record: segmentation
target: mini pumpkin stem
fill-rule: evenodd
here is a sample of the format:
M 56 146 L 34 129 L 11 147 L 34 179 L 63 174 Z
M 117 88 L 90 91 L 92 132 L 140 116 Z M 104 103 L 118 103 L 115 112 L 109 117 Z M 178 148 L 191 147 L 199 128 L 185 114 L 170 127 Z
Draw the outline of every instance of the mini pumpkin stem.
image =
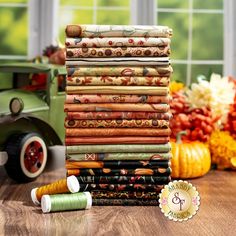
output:
M 183 135 L 187 135 L 187 131 L 181 131 L 177 133 L 176 138 L 176 143 L 178 144 L 182 143 L 182 137 Z

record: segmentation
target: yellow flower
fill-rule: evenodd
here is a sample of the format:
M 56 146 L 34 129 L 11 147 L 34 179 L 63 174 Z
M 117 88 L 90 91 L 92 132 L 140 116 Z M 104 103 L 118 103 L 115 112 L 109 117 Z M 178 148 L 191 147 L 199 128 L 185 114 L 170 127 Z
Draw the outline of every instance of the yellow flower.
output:
M 236 169 L 236 139 L 235 141 L 231 135 L 230 137 L 230 133 L 226 131 L 215 131 L 211 134 L 209 142 L 209 147 L 211 152 L 212 162 L 214 164 L 216 164 L 218 169 L 225 169 L 227 168 Z
M 170 92 L 172 93 L 177 92 L 183 89 L 184 88 L 184 84 L 180 82 L 174 81 L 173 80 L 170 84 L 169 89 L 170 87 Z

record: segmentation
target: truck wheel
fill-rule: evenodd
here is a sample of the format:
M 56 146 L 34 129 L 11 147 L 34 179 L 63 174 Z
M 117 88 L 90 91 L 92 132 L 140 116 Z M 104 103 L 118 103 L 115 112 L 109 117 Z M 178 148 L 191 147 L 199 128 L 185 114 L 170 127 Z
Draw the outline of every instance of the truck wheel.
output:
M 47 160 L 47 149 L 46 145 L 44 141 L 40 135 L 36 133 L 26 133 L 18 135 L 13 135 L 8 141 L 5 149 L 8 154 L 8 161 L 5 166 L 6 171 L 11 178 L 18 182 L 29 182 L 34 180 L 42 173 L 45 168 Z

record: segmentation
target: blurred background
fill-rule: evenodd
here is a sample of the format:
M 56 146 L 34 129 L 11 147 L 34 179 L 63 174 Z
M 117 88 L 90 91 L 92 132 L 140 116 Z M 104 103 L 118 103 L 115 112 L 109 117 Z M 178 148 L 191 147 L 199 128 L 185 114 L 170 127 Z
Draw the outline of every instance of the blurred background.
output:
M 0 0 L 0 62 L 16 61 L 20 61 L 32 58 L 40 54 L 47 45 L 60 43 L 64 44 L 65 37 L 64 32 L 65 26 L 72 23 L 85 24 L 153 24 L 166 25 L 172 28 L 174 33 L 172 40 L 172 53 L 171 57 L 174 70 L 173 79 L 182 81 L 188 85 L 196 80 L 197 75 L 202 74 L 208 77 L 212 72 L 229 75 L 233 73 L 233 68 L 229 64 L 233 64 L 232 54 L 233 35 L 230 36 L 231 28 L 233 20 L 233 8 L 235 4 L 233 0 L 149 0 L 147 1 L 141 0 L 34 0 Z

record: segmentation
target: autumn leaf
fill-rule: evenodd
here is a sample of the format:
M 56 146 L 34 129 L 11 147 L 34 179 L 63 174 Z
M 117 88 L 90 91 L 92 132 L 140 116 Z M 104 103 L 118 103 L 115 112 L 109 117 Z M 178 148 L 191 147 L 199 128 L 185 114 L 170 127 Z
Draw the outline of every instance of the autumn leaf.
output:
M 92 80 L 92 78 L 90 77 L 84 77 L 84 78 L 81 83 L 83 85 L 90 84 Z
M 148 166 L 149 165 L 149 161 L 140 161 L 140 163 L 144 166 Z
M 141 184 L 134 184 L 134 189 L 146 189 L 144 188 L 146 187 Z
M 130 77 L 126 77 L 126 78 L 120 80 L 122 81 L 121 85 L 128 85 L 130 83 L 131 79 Z
M 144 78 L 147 80 L 147 85 L 152 85 L 153 83 L 153 77 L 148 77 Z
M 107 76 L 101 76 L 100 80 L 105 83 L 107 82 L 105 81 L 111 82 L 112 82 L 112 81 L 111 77 Z
M 117 190 L 120 191 L 121 191 L 125 190 L 126 186 L 127 185 L 119 185 Z
M 161 85 L 162 83 L 161 79 L 156 79 L 154 83 L 156 84 L 154 85 Z

